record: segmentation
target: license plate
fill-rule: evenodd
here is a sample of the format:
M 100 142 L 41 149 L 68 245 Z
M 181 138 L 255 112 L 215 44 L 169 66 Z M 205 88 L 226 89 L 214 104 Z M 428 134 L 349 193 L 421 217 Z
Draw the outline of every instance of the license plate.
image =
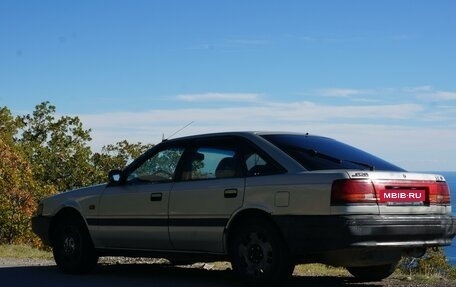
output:
M 409 203 L 424 202 L 426 198 L 426 194 L 425 190 L 403 190 L 400 189 L 396 190 L 384 190 L 380 192 L 380 202 L 384 202 L 405 203 Z

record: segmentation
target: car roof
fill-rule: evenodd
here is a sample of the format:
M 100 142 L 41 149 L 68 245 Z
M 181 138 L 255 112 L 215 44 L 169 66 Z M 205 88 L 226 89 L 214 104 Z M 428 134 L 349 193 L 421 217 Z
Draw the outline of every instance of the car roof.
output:
M 238 136 L 249 137 L 253 136 L 274 135 L 302 135 L 316 137 L 321 137 L 316 135 L 311 135 L 308 133 L 291 132 L 285 131 L 231 131 L 229 132 L 223 132 L 209 133 L 199 134 L 168 139 L 165 139 L 161 142 L 170 142 L 175 141 L 195 139 L 204 138 L 215 137 L 234 136 Z

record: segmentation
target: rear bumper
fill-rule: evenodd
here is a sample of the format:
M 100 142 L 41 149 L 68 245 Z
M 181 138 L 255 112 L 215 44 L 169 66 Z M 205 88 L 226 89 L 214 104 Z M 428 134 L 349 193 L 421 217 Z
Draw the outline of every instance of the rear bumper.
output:
M 52 218 L 50 217 L 40 216 L 36 216 L 31 218 L 32 228 L 33 232 L 42 240 L 44 244 L 51 246 L 50 233 L 49 235 L 50 226 Z
M 297 254 L 320 252 L 357 247 L 378 248 L 384 247 L 393 248 L 404 248 L 440 246 L 450 245 L 456 233 L 456 219 L 449 215 L 352 215 L 348 216 L 274 216 L 275 221 L 283 232 L 285 239 L 293 252 Z

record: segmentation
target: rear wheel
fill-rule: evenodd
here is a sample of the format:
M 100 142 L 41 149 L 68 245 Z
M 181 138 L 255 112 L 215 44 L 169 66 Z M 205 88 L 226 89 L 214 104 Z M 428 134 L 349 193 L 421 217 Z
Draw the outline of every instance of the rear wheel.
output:
M 390 276 L 394 271 L 397 265 L 397 263 L 393 263 L 389 264 L 374 266 L 352 267 L 347 267 L 347 270 L 356 278 L 362 281 L 378 281 L 386 278 Z
M 96 254 L 88 232 L 85 226 L 80 219 L 72 215 L 71 217 L 63 218 L 57 223 L 53 238 L 53 254 L 57 265 L 64 273 L 79 274 L 91 271 L 95 266 L 98 260 L 98 256 Z
M 231 238 L 230 252 L 232 265 L 234 271 L 242 281 L 252 285 L 273 285 L 278 284 L 283 285 L 283 281 L 289 278 L 293 271 L 294 266 L 291 261 L 289 251 L 284 241 L 275 227 L 266 220 L 262 218 L 247 220 L 240 226 L 233 230 L 234 233 Z

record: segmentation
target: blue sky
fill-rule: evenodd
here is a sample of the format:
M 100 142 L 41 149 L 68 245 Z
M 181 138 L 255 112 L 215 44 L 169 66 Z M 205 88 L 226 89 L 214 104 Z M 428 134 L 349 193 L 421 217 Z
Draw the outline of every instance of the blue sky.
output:
M 136 1 L 35 1 L 1 0 L 0 5 L 0 106 L 7 106 L 16 114 L 30 113 L 41 101 L 51 101 L 60 114 L 80 116 L 86 128 L 92 128 L 93 149 L 125 139 L 136 141 L 156 143 L 190 122 L 195 122 L 178 135 L 235 130 L 287 130 L 329 136 L 369 151 L 409 170 L 456 170 L 456 1 L 186 1 L 182 0 Z

